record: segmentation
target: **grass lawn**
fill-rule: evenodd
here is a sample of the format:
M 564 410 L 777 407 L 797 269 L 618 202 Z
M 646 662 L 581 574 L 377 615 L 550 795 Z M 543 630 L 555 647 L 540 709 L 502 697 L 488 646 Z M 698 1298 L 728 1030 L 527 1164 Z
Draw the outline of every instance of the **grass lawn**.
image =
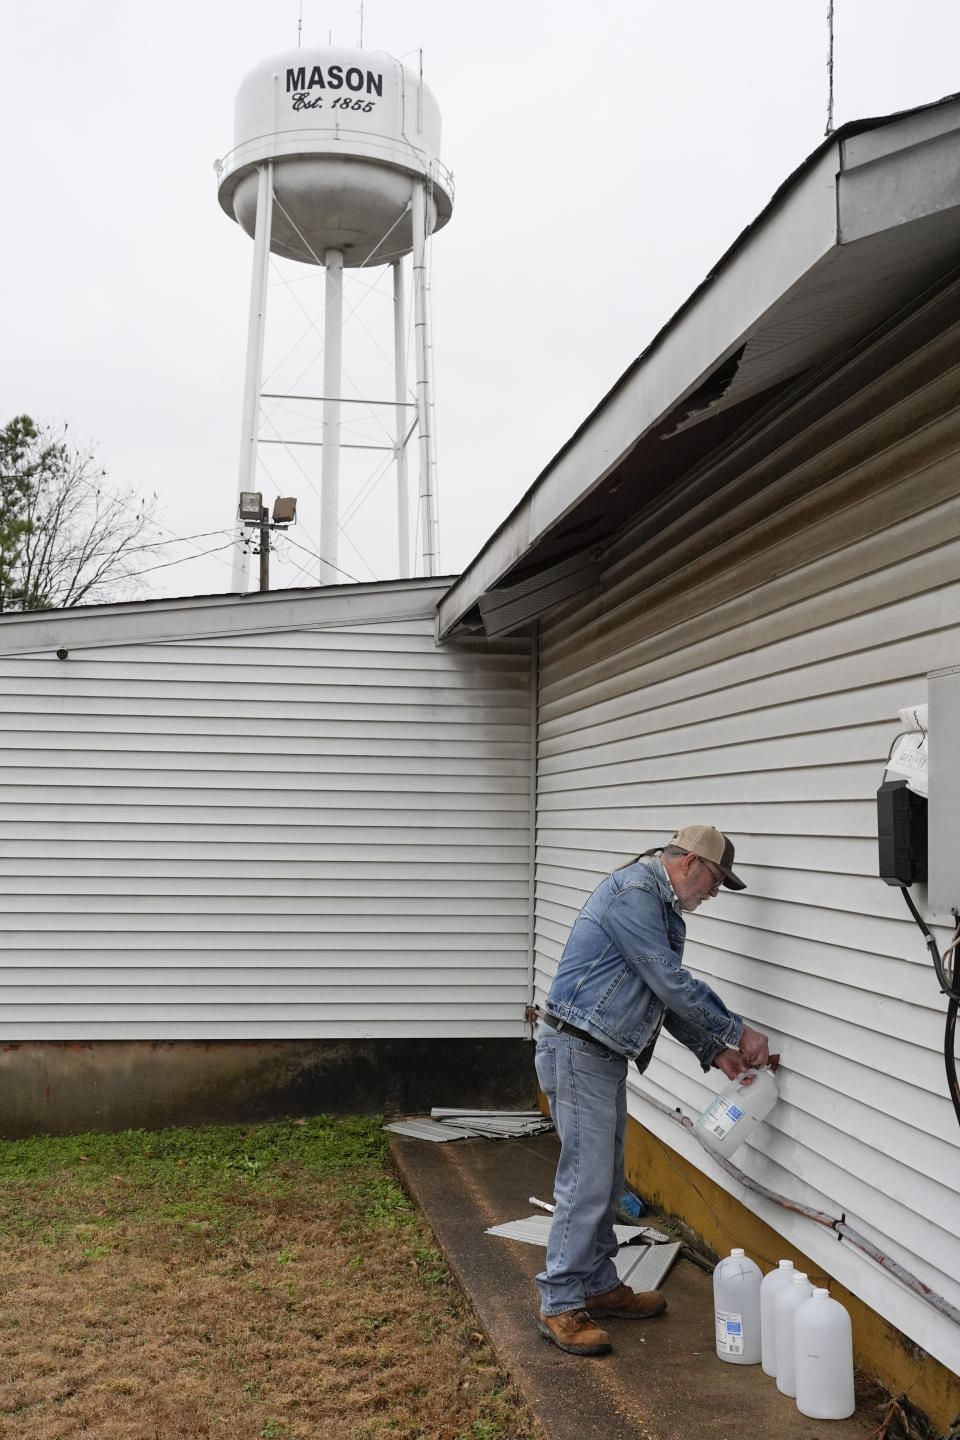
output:
M 178 1440 L 198 1435 L 243 1440 L 348 1440 L 394 1436 L 440 1440 L 538 1440 L 540 1433 L 500 1373 L 469 1305 L 452 1280 L 428 1230 L 391 1173 L 385 1136 L 377 1119 L 320 1117 L 267 1124 L 0 1141 L 0 1436 L 47 1440 L 93 1434 L 105 1440 Z

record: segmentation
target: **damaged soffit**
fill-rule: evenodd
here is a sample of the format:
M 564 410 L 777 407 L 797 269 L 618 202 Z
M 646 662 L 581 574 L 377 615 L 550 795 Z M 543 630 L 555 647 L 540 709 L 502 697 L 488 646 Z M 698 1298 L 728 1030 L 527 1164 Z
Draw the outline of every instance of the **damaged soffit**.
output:
M 459 629 L 483 630 L 490 636 L 517 633 L 552 606 L 597 584 L 601 557 L 618 532 L 704 464 L 784 393 L 844 353 L 956 267 L 960 253 L 960 97 L 954 95 L 931 106 L 846 126 L 829 137 L 780 188 L 768 205 L 547 466 L 519 504 L 439 602 L 438 633 L 442 638 Z

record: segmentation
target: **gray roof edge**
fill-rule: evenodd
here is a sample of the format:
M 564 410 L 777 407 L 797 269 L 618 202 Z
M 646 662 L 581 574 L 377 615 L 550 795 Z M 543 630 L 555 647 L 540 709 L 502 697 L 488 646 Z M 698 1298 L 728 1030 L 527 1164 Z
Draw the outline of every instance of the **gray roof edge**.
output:
M 327 628 L 342 624 L 359 624 L 418 618 L 433 621 L 438 597 L 448 590 L 453 576 L 439 576 L 287 590 L 131 601 L 28 612 L 0 613 L 0 657 L 140 644 L 161 643 L 271 632 Z
M 633 447 L 639 438 L 735 349 L 749 329 L 785 291 L 839 244 L 837 221 L 837 186 L 844 144 L 855 136 L 884 130 L 943 109 L 960 98 L 956 93 L 932 103 L 877 118 L 852 121 L 829 134 L 780 185 L 762 211 L 740 234 L 686 300 L 572 434 L 445 595 L 438 606 L 438 638 L 449 634 L 485 592 L 504 578 L 535 541 L 573 509 Z M 899 148 L 891 135 L 889 150 Z

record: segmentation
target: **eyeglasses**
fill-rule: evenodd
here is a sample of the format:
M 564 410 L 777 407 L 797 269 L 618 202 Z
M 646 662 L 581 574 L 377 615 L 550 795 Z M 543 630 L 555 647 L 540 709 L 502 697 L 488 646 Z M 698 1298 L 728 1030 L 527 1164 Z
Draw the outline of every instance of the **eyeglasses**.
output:
M 720 871 L 713 863 L 698 856 L 700 863 L 708 872 L 713 880 L 713 886 L 714 890 L 719 890 L 725 878 L 724 872 Z

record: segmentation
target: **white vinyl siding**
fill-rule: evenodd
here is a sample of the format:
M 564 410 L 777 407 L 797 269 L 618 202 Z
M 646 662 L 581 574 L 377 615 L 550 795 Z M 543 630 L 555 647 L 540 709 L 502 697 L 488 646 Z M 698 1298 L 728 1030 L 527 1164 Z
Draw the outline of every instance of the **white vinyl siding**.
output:
M 527 642 L 434 644 L 436 581 L 239 600 L 213 611 L 191 602 L 5 619 L 0 626 L 0 884 L 4 921 L 0 938 L 0 1035 L 8 1039 L 522 1036 L 529 993 L 529 891 L 531 776 L 530 658 Z
M 921 936 L 897 891 L 877 879 L 876 797 L 900 708 L 925 700 L 927 672 L 960 663 L 960 335 L 955 294 L 939 313 L 920 317 L 928 333 L 893 337 L 862 357 L 704 477 L 697 504 L 670 503 L 611 556 L 600 599 L 558 613 L 540 628 L 535 997 L 542 1003 L 579 905 L 602 876 L 690 821 L 711 822 L 733 835 L 746 893 L 722 893 L 688 921 L 687 964 L 782 1049 L 781 1099 L 757 1147 L 740 1150 L 735 1163 L 768 1188 L 845 1220 L 960 1310 L 960 1134 L 947 1093 L 942 1054 L 945 1007 Z M 688 1133 L 643 1100 L 644 1093 L 695 1116 L 724 1082 L 666 1036 L 644 1080 L 631 1070 L 631 1112 L 950 1368 L 960 1368 L 960 1330 L 836 1235 L 744 1190 L 709 1160 Z

